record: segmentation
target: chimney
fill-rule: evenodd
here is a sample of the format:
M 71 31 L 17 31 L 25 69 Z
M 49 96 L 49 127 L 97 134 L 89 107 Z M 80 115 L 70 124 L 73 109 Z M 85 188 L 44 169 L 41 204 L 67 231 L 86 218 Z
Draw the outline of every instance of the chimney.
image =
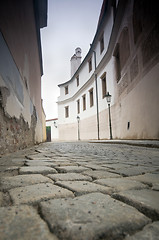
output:
M 79 47 L 75 49 L 75 53 L 71 58 L 70 63 L 71 61 L 71 77 L 72 77 L 79 67 L 81 63 L 81 51 L 82 53 L 81 48 L 80 49 Z

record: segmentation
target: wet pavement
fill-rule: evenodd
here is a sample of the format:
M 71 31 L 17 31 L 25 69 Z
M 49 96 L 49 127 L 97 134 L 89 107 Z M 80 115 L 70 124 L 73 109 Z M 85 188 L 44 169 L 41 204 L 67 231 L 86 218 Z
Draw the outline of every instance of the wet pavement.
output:
M 24 239 L 29 240 L 40 239 L 79 240 L 118 239 L 133 240 L 142 239 L 155 240 L 159 239 L 159 148 L 152 148 L 140 143 L 136 146 L 124 144 L 115 144 L 100 142 L 57 142 L 53 143 L 44 143 L 37 146 L 4 156 L 0 158 L 0 240 L 16 240 Z

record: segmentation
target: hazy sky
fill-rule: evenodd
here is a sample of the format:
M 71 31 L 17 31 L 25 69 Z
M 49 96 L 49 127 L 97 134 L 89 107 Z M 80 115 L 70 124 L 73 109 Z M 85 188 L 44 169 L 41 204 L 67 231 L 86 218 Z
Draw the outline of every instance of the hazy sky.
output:
M 59 95 L 59 89 L 57 85 L 64 82 L 68 81 L 70 78 L 70 59 L 75 52 L 76 47 L 80 47 L 82 50 L 82 61 L 90 48 L 90 44 L 93 40 L 96 30 L 100 12 L 103 0 L 48 0 L 48 26 L 41 30 L 41 35 L 43 58 L 43 63 L 44 75 L 42 78 L 42 94 L 43 104 L 46 115 L 46 119 L 50 119 L 58 117 L 57 106 L 56 102 Z

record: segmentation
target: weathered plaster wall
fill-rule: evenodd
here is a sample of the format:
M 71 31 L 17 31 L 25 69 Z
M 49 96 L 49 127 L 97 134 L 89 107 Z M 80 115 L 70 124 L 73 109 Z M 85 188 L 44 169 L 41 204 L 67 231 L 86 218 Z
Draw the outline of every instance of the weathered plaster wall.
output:
M 30 125 L 28 123 L 24 118 L 22 114 L 21 113 L 19 117 L 18 118 L 14 116 L 11 117 L 6 110 L 6 105 L 7 99 L 9 96 L 9 92 L 8 88 L 4 87 L 0 87 L 0 155 L 20 149 L 33 145 L 35 142 L 35 129 L 37 122 L 37 117 L 35 108 L 34 106 L 33 112 L 31 116 L 31 120 Z
M 14 0 L 14 2 L 9 0 L 5 0 L 1 5 L 0 12 L 0 29 L 6 42 L 10 52 L 14 60 L 20 74 L 22 78 L 22 80 L 27 86 L 31 99 L 37 110 L 38 115 L 40 119 L 42 118 L 41 114 L 41 101 L 38 100 L 41 99 L 41 73 L 39 57 L 38 46 L 37 40 L 38 40 L 37 32 L 35 22 L 35 16 L 33 1 L 31 0 L 24 1 L 18 0 Z
M 38 47 L 39 41 L 38 29 L 35 22 L 34 1 L 30 0 L 25 1 L 15 0 L 14 2 L 10 0 L 6 0 L 1 3 L 0 14 L 0 154 L 15 151 L 15 150 L 27 147 L 44 140 L 42 111 L 41 100 L 41 74 L 40 57 Z

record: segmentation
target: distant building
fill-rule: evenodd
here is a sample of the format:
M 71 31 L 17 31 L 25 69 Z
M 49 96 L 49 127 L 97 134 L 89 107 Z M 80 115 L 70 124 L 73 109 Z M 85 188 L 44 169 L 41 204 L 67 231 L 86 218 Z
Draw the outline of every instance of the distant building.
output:
M 71 79 L 59 85 L 60 91 L 60 96 L 58 99 L 59 139 L 62 140 L 71 140 L 84 139 L 109 139 L 109 130 L 108 105 L 105 98 L 107 91 L 112 95 L 111 110 L 112 134 L 114 139 L 159 139 L 159 112 L 158 108 L 159 98 L 159 36 L 159 29 L 157 1 L 139 0 L 125 1 L 127 0 L 104 0 L 96 33 L 88 53 L 85 58 L 71 74 Z M 77 60 L 75 55 L 73 60 Z
M 10 152 L 30 146 L 38 142 L 45 140 L 44 131 L 43 129 L 45 125 L 45 116 L 41 102 L 41 77 L 43 73 L 40 34 L 40 28 L 47 26 L 47 0 L 13 0 L 2 0 L 0 6 L 0 154 Z
M 47 137 L 47 141 L 53 141 L 58 140 L 58 118 L 56 118 L 52 119 L 46 120 L 46 129 Z

